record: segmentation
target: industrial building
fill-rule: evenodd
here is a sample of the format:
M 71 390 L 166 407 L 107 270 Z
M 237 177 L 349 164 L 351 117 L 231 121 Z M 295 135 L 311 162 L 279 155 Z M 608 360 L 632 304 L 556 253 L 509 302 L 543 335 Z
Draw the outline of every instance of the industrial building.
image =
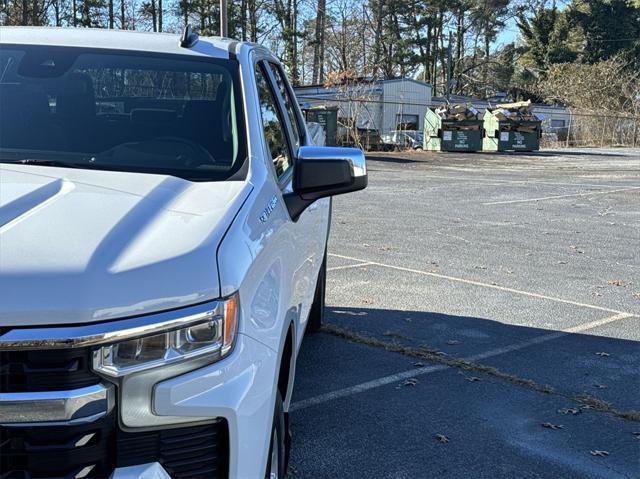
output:
M 294 89 L 298 100 L 305 108 L 322 107 L 338 107 L 338 124 L 352 126 L 363 132 L 375 132 L 379 135 L 395 130 L 422 130 L 424 125 L 424 116 L 432 98 L 432 85 L 413 79 L 390 79 L 388 80 L 359 80 L 348 85 L 327 87 L 320 85 L 302 86 Z

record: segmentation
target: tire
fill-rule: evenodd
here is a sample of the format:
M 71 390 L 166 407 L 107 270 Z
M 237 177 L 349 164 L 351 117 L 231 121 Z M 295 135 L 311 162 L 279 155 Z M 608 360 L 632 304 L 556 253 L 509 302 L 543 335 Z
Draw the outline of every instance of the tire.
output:
M 306 332 L 310 333 L 314 333 L 320 330 L 324 318 L 325 302 L 326 280 L 326 269 L 327 257 L 326 252 L 320 270 L 317 281 L 314 298 L 309 315 L 306 328 Z
M 284 479 L 286 474 L 286 448 L 285 417 L 282 398 L 279 390 L 276 394 L 276 400 L 271 437 L 267 468 L 265 472 L 265 479 Z

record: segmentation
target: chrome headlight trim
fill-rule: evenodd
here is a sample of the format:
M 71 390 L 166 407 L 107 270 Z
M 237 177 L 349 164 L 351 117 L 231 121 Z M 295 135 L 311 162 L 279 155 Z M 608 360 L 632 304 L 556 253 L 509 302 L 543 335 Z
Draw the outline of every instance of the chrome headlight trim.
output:
M 79 326 L 54 326 L 35 328 L 23 328 L 17 327 L 0 336 L 0 350 L 66 349 L 100 345 L 117 342 L 138 337 L 156 334 L 186 327 L 224 313 L 224 303 L 219 301 L 213 301 L 194 306 L 129 318 Z

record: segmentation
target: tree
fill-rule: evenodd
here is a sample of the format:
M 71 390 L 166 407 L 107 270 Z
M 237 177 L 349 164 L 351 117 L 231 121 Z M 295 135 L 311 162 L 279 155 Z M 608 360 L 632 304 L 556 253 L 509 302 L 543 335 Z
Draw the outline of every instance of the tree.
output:
M 534 74 L 544 76 L 551 65 L 557 63 L 573 62 L 576 58 L 576 53 L 570 49 L 568 44 L 570 31 L 566 16 L 559 11 L 554 0 L 550 9 L 541 4 L 530 18 L 520 11 L 517 17 L 517 23 L 522 39 L 523 44 L 519 50 L 521 54 L 520 63 L 524 66 L 534 70 Z
M 574 0 L 567 11 L 570 24 L 575 28 L 580 29 L 583 45 L 580 54 L 580 59 L 587 63 L 593 63 L 613 57 L 622 52 L 629 52 L 633 57 L 633 63 L 637 68 L 640 64 L 640 6 L 638 1 L 632 2 L 628 0 Z
M 471 17 L 478 31 L 482 35 L 484 44 L 483 57 L 482 80 L 485 86 L 485 96 L 489 90 L 489 65 L 491 53 L 490 48 L 492 43 L 496 38 L 499 32 L 505 26 L 505 19 L 509 12 L 508 8 L 509 4 L 509 0 L 479 0 L 476 5 L 472 10 Z
M 592 64 L 576 63 L 565 63 L 553 65 L 549 70 L 547 78 L 539 84 L 539 90 L 544 100 L 553 103 L 558 103 L 581 110 L 596 111 L 628 112 L 634 115 L 640 115 L 640 72 L 629 68 L 629 61 L 620 56 L 616 56 Z

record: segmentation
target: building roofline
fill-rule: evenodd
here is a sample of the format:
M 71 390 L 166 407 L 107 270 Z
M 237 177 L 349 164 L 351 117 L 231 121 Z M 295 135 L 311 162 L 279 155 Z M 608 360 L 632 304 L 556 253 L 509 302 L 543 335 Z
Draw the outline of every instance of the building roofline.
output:
M 381 84 L 399 82 L 411 82 L 420 84 L 420 85 L 432 87 L 430 83 L 415 79 L 411 78 L 391 78 L 393 79 L 364 80 L 360 80 L 353 83 L 356 84 L 370 84 L 374 85 Z M 299 85 L 294 88 L 299 89 L 306 88 L 327 89 L 334 88 L 341 85 L 327 86 L 321 83 L 314 83 L 316 84 Z

